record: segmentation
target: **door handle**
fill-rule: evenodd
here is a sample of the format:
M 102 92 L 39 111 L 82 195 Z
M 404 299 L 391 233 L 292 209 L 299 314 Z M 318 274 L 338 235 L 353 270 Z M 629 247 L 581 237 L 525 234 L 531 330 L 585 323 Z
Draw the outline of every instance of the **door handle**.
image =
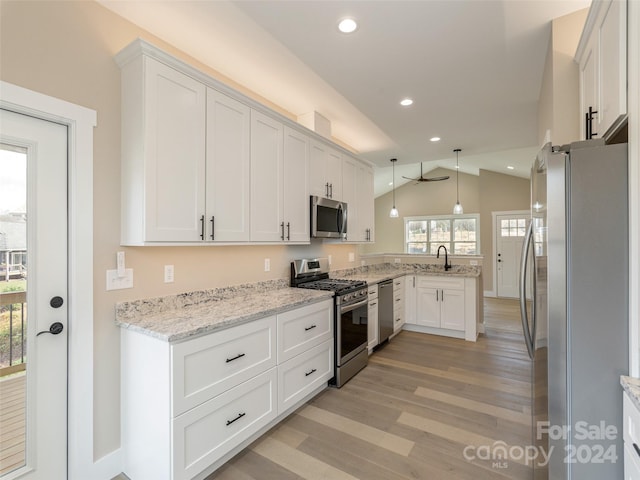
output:
M 45 330 L 38 332 L 36 336 L 40 336 L 42 334 L 49 333 L 53 335 L 57 335 L 61 333 L 64 329 L 63 323 L 59 322 L 55 322 L 50 325 L 49 330 Z
M 526 306 L 526 286 L 527 268 L 529 253 L 533 237 L 533 221 L 530 221 L 522 249 L 519 288 L 521 320 L 524 338 L 528 353 L 530 358 L 534 359 L 534 345 L 535 327 L 534 325 L 533 334 L 529 326 L 528 314 Z M 535 308 L 536 298 L 535 281 L 534 279 L 532 305 L 532 317 L 535 322 Z M 533 267 L 535 271 L 535 252 L 533 252 Z

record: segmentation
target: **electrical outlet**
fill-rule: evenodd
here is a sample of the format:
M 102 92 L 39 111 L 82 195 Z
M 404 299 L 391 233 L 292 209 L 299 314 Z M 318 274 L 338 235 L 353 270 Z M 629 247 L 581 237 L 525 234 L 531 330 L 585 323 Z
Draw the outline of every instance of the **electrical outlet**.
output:
M 331 265 L 332 263 L 332 255 L 329 254 L 328 257 L 328 264 Z
M 106 291 L 114 290 L 125 289 L 133 288 L 133 269 L 125 269 L 125 275 L 119 278 L 117 270 L 106 270 Z
M 167 283 L 173 283 L 174 281 L 174 265 L 165 265 L 164 268 L 164 282 Z
M 470 260 L 470 265 L 475 266 L 479 265 L 478 264 L 478 261 L 476 260 Z
M 398 264 L 401 263 L 401 259 L 399 258 L 394 258 L 394 263 Z
M 265 258 L 264 261 L 264 270 L 265 272 L 269 272 L 270 270 L 270 260 L 269 258 Z
M 349 261 L 350 262 L 354 262 L 355 260 L 355 256 L 354 252 L 349 252 L 349 257 L 348 255 Z

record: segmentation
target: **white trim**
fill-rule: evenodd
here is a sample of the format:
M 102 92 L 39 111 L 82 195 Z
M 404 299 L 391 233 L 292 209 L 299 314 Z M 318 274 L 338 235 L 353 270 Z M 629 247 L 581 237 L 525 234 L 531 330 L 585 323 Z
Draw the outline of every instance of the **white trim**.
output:
M 497 254 L 497 216 L 502 215 L 511 215 L 518 216 L 523 215 L 528 218 L 530 218 L 530 210 L 517 210 L 515 211 L 492 211 L 492 268 L 493 276 L 492 289 L 493 297 L 497 297 L 497 264 L 496 260 Z
M 640 92 L 640 1 L 636 0 L 627 1 L 628 11 L 628 63 L 627 67 L 628 77 L 628 115 L 629 195 L 629 348 L 629 375 L 636 377 L 640 376 Z
M 81 480 L 91 478 L 112 478 L 120 472 L 118 460 L 108 462 L 108 468 L 95 468 L 105 462 L 93 463 L 94 422 L 93 407 L 93 208 L 93 129 L 96 125 L 97 115 L 95 111 L 5 82 L 0 81 L 0 108 L 67 125 L 69 134 L 68 154 L 69 180 L 69 297 L 68 430 L 68 479 Z
M 496 298 L 496 294 L 495 290 L 487 291 L 486 289 L 483 293 L 484 297 L 487 297 Z

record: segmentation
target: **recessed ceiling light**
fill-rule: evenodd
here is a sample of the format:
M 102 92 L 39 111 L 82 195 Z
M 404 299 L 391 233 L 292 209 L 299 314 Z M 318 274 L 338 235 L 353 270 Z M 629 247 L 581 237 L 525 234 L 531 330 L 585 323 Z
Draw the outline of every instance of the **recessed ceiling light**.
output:
M 346 18 L 341 20 L 338 24 L 338 29 L 343 33 L 353 33 L 358 27 L 356 21 L 350 18 Z
M 508 164 L 507 169 L 512 170 L 516 169 L 515 168 L 514 166 L 510 165 L 509 166 Z
M 403 106 L 409 106 L 413 104 L 413 100 L 410 98 L 406 98 L 402 100 L 401 99 L 400 104 Z
M 429 139 L 431 140 L 429 141 L 433 142 L 437 142 L 441 140 L 441 138 L 437 136 L 435 136 Z

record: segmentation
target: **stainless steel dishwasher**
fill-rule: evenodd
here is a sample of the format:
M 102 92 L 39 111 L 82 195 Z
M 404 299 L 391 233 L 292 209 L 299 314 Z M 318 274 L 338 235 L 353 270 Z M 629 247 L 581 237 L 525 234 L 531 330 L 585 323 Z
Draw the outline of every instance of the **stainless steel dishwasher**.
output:
M 393 284 L 392 280 L 379 283 L 378 304 L 378 340 L 379 344 L 388 339 L 393 332 Z

